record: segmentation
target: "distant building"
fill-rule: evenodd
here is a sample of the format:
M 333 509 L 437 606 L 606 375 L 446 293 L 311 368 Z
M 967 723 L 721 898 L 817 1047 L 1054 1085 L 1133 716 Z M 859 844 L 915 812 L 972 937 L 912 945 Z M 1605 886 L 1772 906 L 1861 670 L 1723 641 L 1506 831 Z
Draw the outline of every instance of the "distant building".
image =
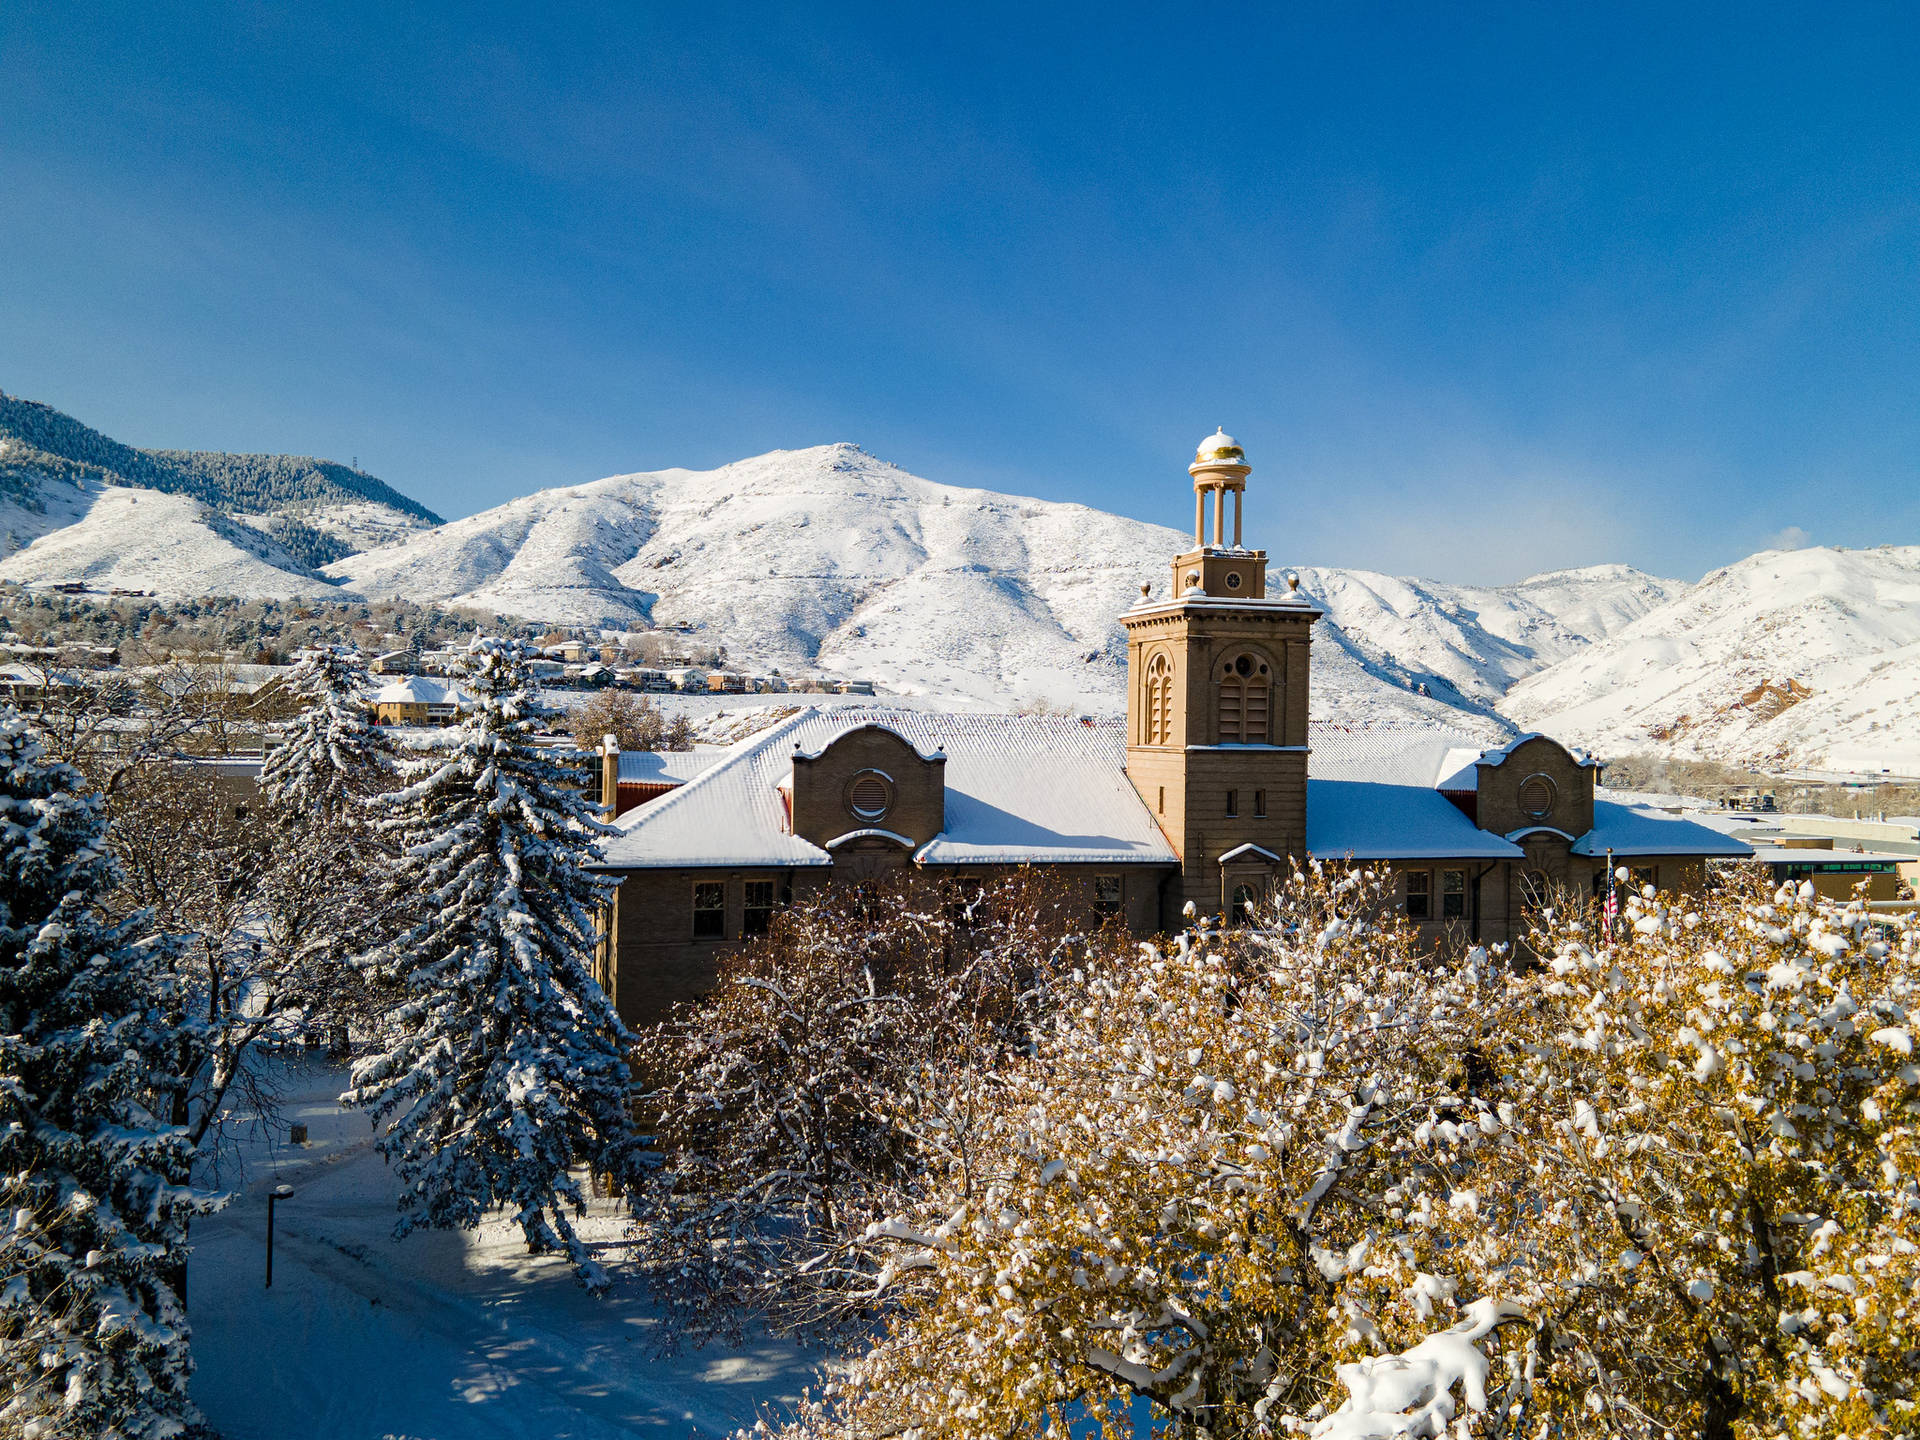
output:
M 625 803 L 626 770 L 603 775 L 603 801 L 623 833 L 605 840 L 602 867 L 620 880 L 601 963 L 602 979 L 626 1018 L 648 1020 L 711 986 L 718 955 L 762 933 L 779 908 L 815 886 L 910 871 L 957 878 L 1044 864 L 1083 885 L 1090 915 L 1112 916 L 1142 935 L 1180 927 L 1185 907 L 1233 918 L 1307 856 L 1374 864 L 1393 875 L 1395 900 L 1428 940 L 1510 941 L 1523 935 L 1528 905 L 1557 889 L 1594 893 L 1610 860 L 1667 889 L 1698 889 L 1712 859 L 1751 856 L 1746 843 L 1680 817 L 1597 798 L 1598 763 L 1538 734 L 1489 749 L 1463 736 L 1418 731 L 1356 732 L 1307 725 L 1311 636 L 1321 612 L 1290 578 L 1282 594 L 1268 594 L 1265 553 L 1241 546 L 1239 505 L 1249 467 L 1230 436 L 1204 441 L 1189 470 L 1196 493 L 1195 547 L 1174 559 L 1167 599 L 1143 598 L 1120 618 L 1129 635 L 1127 716 L 1124 724 L 1048 716 L 942 714 L 875 707 L 803 710 L 634 809 Z
M 16 701 L 37 697 L 68 694 L 78 691 L 83 683 L 78 676 L 57 668 L 29 663 L 9 662 L 0 664 L 0 695 Z
M 472 695 L 456 683 L 423 676 L 414 676 L 380 688 L 370 699 L 377 725 L 442 726 L 453 723 L 465 711 L 472 709 L 477 703 Z
M 1920 819 L 1859 819 L 1816 814 L 1708 812 L 1698 818 L 1752 846 L 1756 860 L 1776 883 L 1810 881 L 1818 894 L 1835 899 L 1851 898 L 1855 885 L 1865 881 L 1868 901 L 1886 903 L 1899 899 L 1902 886 L 1920 890 Z
M 373 658 L 368 667 L 372 673 L 404 675 L 416 673 L 419 668 L 420 657 L 410 650 L 402 649 L 382 653 Z

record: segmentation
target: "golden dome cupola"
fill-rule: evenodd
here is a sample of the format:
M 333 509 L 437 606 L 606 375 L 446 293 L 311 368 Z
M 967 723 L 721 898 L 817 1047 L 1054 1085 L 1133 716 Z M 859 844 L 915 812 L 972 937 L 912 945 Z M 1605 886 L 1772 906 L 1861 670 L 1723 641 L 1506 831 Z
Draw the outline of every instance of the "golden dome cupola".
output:
M 1250 472 L 1243 449 L 1235 439 L 1218 428 L 1214 434 L 1205 438 L 1197 448 L 1194 461 L 1188 468 L 1194 482 L 1196 499 L 1195 545 L 1202 548 L 1209 546 L 1206 530 L 1206 508 L 1209 495 L 1214 498 L 1212 549 L 1227 549 L 1225 529 L 1226 498 L 1229 492 L 1233 495 L 1233 522 L 1231 548 L 1238 550 L 1242 547 L 1241 530 L 1242 501 L 1246 480 Z
M 1196 473 L 1201 469 L 1223 464 L 1238 466 L 1245 466 L 1245 457 L 1243 449 L 1235 439 L 1225 433 L 1223 428 L 1217 428 L 1214 434 L 1205 438 L 1197 448 L 1194 463 L 1189 467 L 1190 473 Z

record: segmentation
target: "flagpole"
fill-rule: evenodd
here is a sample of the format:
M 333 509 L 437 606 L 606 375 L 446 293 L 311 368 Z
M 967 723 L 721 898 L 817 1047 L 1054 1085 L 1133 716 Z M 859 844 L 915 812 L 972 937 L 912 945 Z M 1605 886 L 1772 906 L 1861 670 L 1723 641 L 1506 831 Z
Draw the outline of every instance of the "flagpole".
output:
M 1612 943 L 1615 937 L 1615 919 L 1618 909 L 1618 901 L 1616 891 L 1616 873 L 1613 850 L 1609 846 L 1605 853 L 1607 892 L 1603 911 L 1605 923 L 1605 939 L 1608 944 Z

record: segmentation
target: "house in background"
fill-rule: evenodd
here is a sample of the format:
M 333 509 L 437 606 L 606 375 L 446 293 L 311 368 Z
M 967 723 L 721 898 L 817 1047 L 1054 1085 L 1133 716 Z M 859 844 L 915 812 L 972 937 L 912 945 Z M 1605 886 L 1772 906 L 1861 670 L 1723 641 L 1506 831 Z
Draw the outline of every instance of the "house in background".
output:
M 370 698 L 375 725 L 442 726 L 453 723 L 463 711 L 472 709 L 476 703 L 472 695 L 455 682 L 424 676 L 411 676 L 380 688 Z

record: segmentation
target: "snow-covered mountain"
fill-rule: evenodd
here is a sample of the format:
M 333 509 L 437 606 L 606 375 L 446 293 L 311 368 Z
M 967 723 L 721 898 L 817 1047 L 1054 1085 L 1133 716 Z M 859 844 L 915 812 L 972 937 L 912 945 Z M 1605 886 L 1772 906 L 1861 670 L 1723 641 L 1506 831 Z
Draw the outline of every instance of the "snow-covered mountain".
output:
M 772 453 L 707 471 L 665 470 L 546 490 L 449 524 L 357 470 L 285 457 L 131 450 L 46 407 L 0 395 L 0 581 L 84 581 L 172 595 L 387 597 L 449 602 L 560 624 L 685 625 L 747 664 L 871 677 L 895 691 L 1000 705 L 1036 699 L 1110 711 L 1122 707 L 1125 640 L 1116 618 L 1148 583 L 1159 594 L 1186 534 L 1084 507 L 935 484 L 843 444 Z M 1353 570 L 1300 567 L 1302 588 L 1328 611 L 1316 634 L 1314 712 L 1320 723 L 1444 725 L 1493 737 L 1537 727 L 1606 753 L 1646 750 L 1805 768 L 1920 771 L 1920 550 L 1763 552 L 1689 586 L 1614 564 L 1550 573 L 1504 587 L 1461 586 Z M 1168 513 L 1185 515 L 1186 485 L 1169 484 Z
M 1920 546 L 1862 550 L 1765 551 L 1708 575 L 1698 585 L 1625 625 L 1587 651 L 1519 681 L 1499 706 L 1511 720 L 1611 754 L 1644 750 L 1783 768 L 1920 773 Z
M 25 546 L 0 555 L 0 579 L 32 584 L 80 582 L 96 588 L 148 590 L 178 598 L 219 594 L 254 598 L 339 597 L 339 588 L 303 565 L 267 533 L 226 517 L 192 497 L 82 478 L 42 481 L 35 508 L 0 494 L 0 543 Z
M 1190 544 L 1185 533 L 1078 506 L 945 486 L 919 478 L 846 444 L 768 454 L 705 472 L 674 470 L 621 476 L 539 493 L 327 567 L 355 592 L 449 602 L 567 623 L 692 623 L 759 663 L 878 677 L 895 689 L 1003 702 L 1033 698 L 1106 708 L 1121 707 L 1126 639 L 1116 619 L 1146 583 L 1163 590 L 1170 558 Z M 1316 649 L 1315 709 L 1321 719 L 1466 724 L 1492 736 L 1509 730 L 1492 708 L 1512 681 L 1590 644 L 1683 587 L 1614 565 L 1495 588 L 1460 587 L 1340 570 L 1301 569 L 1303 587 L 1330 610 Z
M 439 523 L 438 516 L 369 474 L 334 462 L 299 456 L 140 449 L 115 441 L 52 407 L 0 393 L 0 559 L 55 527 L 50 518 L 95 511 L 89 497 L 104 487 L 128 488 L 197 502 L 200 510 L 164 506 L 176 526 L 210 515 L 233 523 L 208 527 L 216 537 L 255 549 L 241 529 L 260 536 L 268 547 L 256 557 L 276 569 L 287 565 L 311 582 L 310 567 Z M 223 549 L 198 536 L 182 555 L 179 594 L 200 578 L 194 567 L 203 550 L 216 557 L 198 594 L 229 573 Z M 76 556 L 87 551 L 69 538 L 67 549 Z M 282 588 L 260 593 L 287 593 L 284 580 L 269 582 Z

